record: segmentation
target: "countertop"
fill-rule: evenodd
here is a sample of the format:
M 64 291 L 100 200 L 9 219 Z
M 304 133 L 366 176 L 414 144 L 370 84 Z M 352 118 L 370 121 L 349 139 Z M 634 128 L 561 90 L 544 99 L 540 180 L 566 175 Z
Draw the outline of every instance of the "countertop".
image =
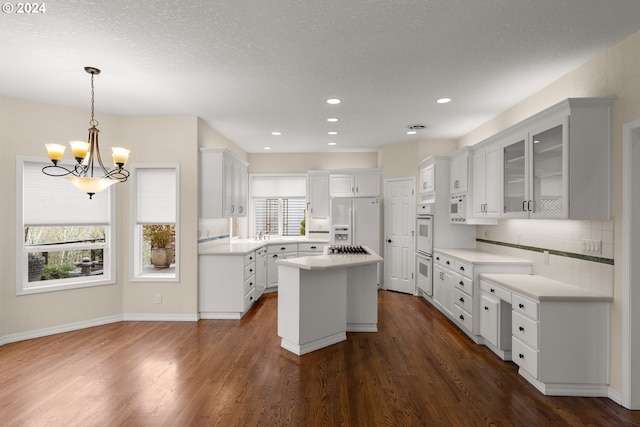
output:
M 496 254 L 491 253 L 474 249 L 447 249 L 435 248 L 433 253 L 438 252 L 444 255 L 452 257 L 470 263 L 479 265 L 482 264 L 513 264 L 532 265 L 531 261 L 519 258 Z
M 281 239 L 275 238 L 265 240 L 243 239 L 234 239 L 225 243 L 209 242 L 199 244 L 199 255 L 245 255 L 258 249 L 270 245 L 274 245 L 292 243 L 292 244 L 303 243 L 316 243 L 329 246 L 330 242 L 324 240 L 300 238 L 285 238 Z
M 383 258 L 371 250 L 367 247 L 365 247 L 369 253 L 368 255 L 350 254 L 340 254 L 328 255 L 326 252 L 321 255 L 282 259 L 276 260 L 276 264 L 308 270 L 324 270 L 345 267 L 353 267 L 357 266 L 383 262 Z
M 497 285 L 527 297 L 540 301 L 581 301 L 604 302 L 613 302 L 613 297 L 603 292 L 582 288 L 559 281 L 532 274 L 489 274 L 485 273 L 480 275 L 481 280 L 489 281 Z

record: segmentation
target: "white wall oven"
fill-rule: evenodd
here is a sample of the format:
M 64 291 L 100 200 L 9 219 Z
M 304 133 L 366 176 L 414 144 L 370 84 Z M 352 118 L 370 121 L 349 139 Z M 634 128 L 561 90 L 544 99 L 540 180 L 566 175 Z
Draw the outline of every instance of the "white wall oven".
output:
M 418 290 L 430 296 L 432 295 L 432 263 L 433 241 L 433 220 L 434 204 L 423 204 L 418 206 L 416 224 L 417 235 L 416 244 L 416 273 Z

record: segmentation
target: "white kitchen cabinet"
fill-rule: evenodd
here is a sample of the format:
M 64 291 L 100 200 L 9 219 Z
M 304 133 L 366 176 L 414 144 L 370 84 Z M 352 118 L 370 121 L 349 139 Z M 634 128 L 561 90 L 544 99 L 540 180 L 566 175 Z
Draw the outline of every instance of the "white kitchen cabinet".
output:
M 378 169 L 367 169 L 359 170 L 355 169 L 353 170 L 334 170 L 330 171 L 330 197 L 376 197 L 380 196 L 380 191 L 381 171 Z
M 509 129 L 499 136 L 502 147 L 502 164 L 503 178 L 502 183 L 503 217 L 520 218 L 611 219 L 611 108 L 614 100 L 610 98 L 575 98 L 563 101 Z
M 200 217 L 209 218 L 216 218 L 247 215 L 247 202 L 248 198 L 247 181 L 247 163 L 226 149 L 206 148 L 200 148 Z
M 500 159 L 501 147 L 499 143 L 494 143 L 474 150 L 472 161 L 472 192 L 471 196 L 472 210 L 473 217 L 494 218 L 498 218 L 501 212 L 500 187 L 500 171 L 501 163 Z
M 434 157 L 427 158 L 427 164 L 419 164 L 419 180 L 420 202 L 429 202 L 435 200 L 435 166 Z
M 438 309 L 443 310 L 444 294 L 444 278 L 445 280 L 444 272 L 444 268 L 434 263 L 433 270 L 434 271 L 433 278 L 433 297 L 432 302 Z
M 266 289 L 267 285 L 267 250 L 265 247 L 255 250 L 256 258 L 255 262 L 256 266 L 255 270 L 256 292 L 255 299 L 258 300 L 263 294 Z
M 311 218 L 329 218 L 329 171 L 308 171 L 308 216 Z
M 245 255 L 199 255 L 199 275 L 198 279 L 199 285 L 199 313 L 201 319 L 240 319 L 249 309 L 256 299 L 255 252 Z
M 450 161 L 450 195 L 453 195 L 467 193 L 468 189 L 468 183 L 470 164 L 469 159 L 471 151 L 470 147 L 464 147 L 451 154 Z
M 272 290 L 276 289 L 278 284 L 278 266 L 275 260 L 297 257 L 297 243 L 287 243 L 285 244 L 270 244 L 267 248 L 267 289 Z

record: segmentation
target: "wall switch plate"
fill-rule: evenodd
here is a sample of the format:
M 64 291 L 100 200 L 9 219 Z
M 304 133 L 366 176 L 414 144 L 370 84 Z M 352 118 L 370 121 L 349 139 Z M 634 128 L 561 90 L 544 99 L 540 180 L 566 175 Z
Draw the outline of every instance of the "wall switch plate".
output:
M 582 239 L 582 252 L 586 254 L 601 254 L 602 250 L 602 241 L 600 240 L 588 239 Z
M 156 294 L 155 297 L 156 304 L 162 304 L 162 294 Z

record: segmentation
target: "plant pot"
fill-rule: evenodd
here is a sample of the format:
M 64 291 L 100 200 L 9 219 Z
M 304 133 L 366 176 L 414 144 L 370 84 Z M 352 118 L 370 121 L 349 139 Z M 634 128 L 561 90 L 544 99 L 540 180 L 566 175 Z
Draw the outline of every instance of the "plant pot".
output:
M 41 257 L 35 257 L 30 255 L 28 262 L 28 282 L 37 281 L 41 280 L 44 267 L 45 263 L 45 258 Z
M 151 248 L 151 262 L 155 268 L 164 268 L 169 267 L 173 259 L 173 248 Z

